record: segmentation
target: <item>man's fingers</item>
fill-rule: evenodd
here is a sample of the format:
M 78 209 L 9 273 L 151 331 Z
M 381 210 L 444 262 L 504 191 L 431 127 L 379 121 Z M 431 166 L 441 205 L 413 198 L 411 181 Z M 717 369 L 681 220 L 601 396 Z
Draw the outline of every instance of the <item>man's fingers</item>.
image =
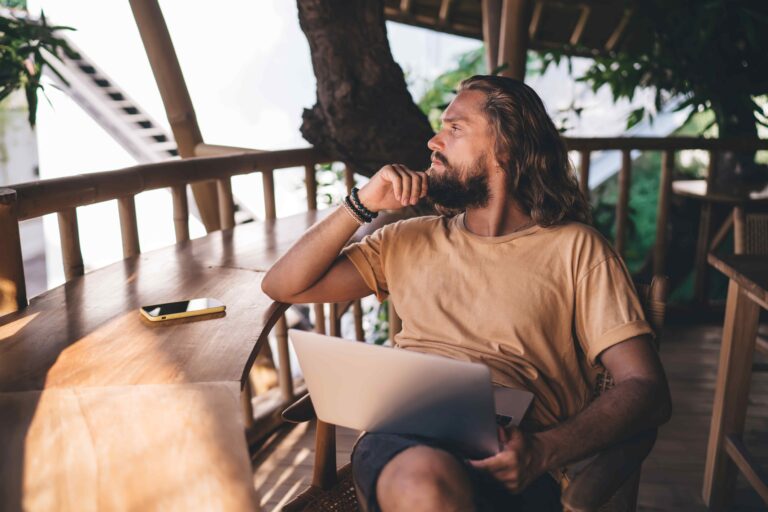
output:
M 400 199 L 401 204 L 406 205 L 410 202 L 411 191 L 412 187 L 412 181 L 409 173 L 400 164 L 396 168 L 400 174 L 402 181 L 402 191 Z
M 384 168 L 387 169 L 386 178 L 391 182 L 394 196 L 400 202 L 402 195 L 402 179 L 399 173 L 394 165 L 389 165 Z
M 503 452 L 492 456 L 485 459 L 477 460 L 469 460 L 468 462 L 474 467 L 480 469 L 491 471 L 495 471 L 506 467 L 506 462 Z
M 416 172 L 412 172 L 411 175 L 412 186 L 410 200 L 410 204 L 415 205 L 418 201 L 422 194 L 422 181 L 420 175 Z
M 428 182 L 429 178 L 426 172 L 421 172 L 423 173 L 419 173 L 419 175 L 422 181 L 421 193 L 420 198 L 422 198 L 426 196 L 428 192 Z

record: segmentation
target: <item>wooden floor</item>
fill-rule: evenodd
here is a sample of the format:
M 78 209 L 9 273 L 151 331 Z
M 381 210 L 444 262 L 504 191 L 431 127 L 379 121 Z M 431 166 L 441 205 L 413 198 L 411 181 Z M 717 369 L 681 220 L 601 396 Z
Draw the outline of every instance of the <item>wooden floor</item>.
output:
M 705 511 L 700 495 L 721 334 L 721 328 L 717 326 L 671 326 L 665 332 L 661 354 L 671 386 L 674 408 L 673 419 L 661 429 L 659 438 L 653 451 L 643 466 L 639 505 L 641 511 Z M 305 424 L 281 435 L 280 440 L 269 450 L 255 461 L 254 482 L 265 511 L 280 510 L 285 503 L 307 486 L 311 478 L 314 430 L 312 425 Z M 745 437 L 745 442 L 762 466 L 768 469 L 768 358 L 757 354 L 755 361 L 756 370 L 752 376 L 752 387 Z M 740 475 L 732 511 L 766 511 L 768 508 Z M 337 434 L 338 465 L 348 462 L 356 432 L 341 429 Z M 767 326 L 763 326 L 761 333 L 768 334 Z

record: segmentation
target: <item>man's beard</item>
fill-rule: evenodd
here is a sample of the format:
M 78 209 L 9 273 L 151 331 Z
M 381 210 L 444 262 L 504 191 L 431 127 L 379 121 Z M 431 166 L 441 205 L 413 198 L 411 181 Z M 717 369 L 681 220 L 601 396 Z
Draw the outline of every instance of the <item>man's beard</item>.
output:
M 490 198 L 487 174 L 484 167 L 486 159 L 485 155 L 481 155 L 474 163 L 464 167 L 451 165 L 441 153 L 435 152 L 432 156 L 442 163 L 445 169 L 440 175 L 430 175 L 427 196 L 431 203 L 452 210 L 463 211 L 469 208 L 483 207 L 487 205 Z M 466 176 L 466 180 L 462 180 L 461 176 Z

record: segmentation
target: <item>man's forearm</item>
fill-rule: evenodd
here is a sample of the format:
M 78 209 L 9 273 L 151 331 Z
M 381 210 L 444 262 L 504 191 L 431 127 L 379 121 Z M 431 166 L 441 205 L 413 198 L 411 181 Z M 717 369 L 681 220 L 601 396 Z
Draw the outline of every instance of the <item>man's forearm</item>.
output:
M 339 254 L 342 249 L 359 227 L 358 223 L 342 207 L 338 207 L 330 215 L 304 233 L 301 237 L 271 268 L 264 278 L 261 286 L 267 294 L 278 300 L 285 300 L 292 295 L 296 295 L 307 289 L 325 274 Z
M 671 408 L 666 384 L 644 379 L 627 379 L 604 393 L 581 412 L 553 429 L 534 434 L 532 440 L 536 450 L 541 451 L 546 469 L 555 469 L 590 456 L 636 433 L 658 426 L 668 420 Z

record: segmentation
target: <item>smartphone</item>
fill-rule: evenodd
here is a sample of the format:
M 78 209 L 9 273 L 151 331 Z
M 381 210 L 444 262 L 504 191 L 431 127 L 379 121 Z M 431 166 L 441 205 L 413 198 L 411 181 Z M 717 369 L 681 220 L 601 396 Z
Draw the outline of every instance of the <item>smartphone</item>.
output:
M 195 299 L 176 302 L 145 306 L 140 307 L 141 314 L 150 321 L 161 321 L 222 312 L 227 308 L 221 301 L 211 298 L 197 298 Z

